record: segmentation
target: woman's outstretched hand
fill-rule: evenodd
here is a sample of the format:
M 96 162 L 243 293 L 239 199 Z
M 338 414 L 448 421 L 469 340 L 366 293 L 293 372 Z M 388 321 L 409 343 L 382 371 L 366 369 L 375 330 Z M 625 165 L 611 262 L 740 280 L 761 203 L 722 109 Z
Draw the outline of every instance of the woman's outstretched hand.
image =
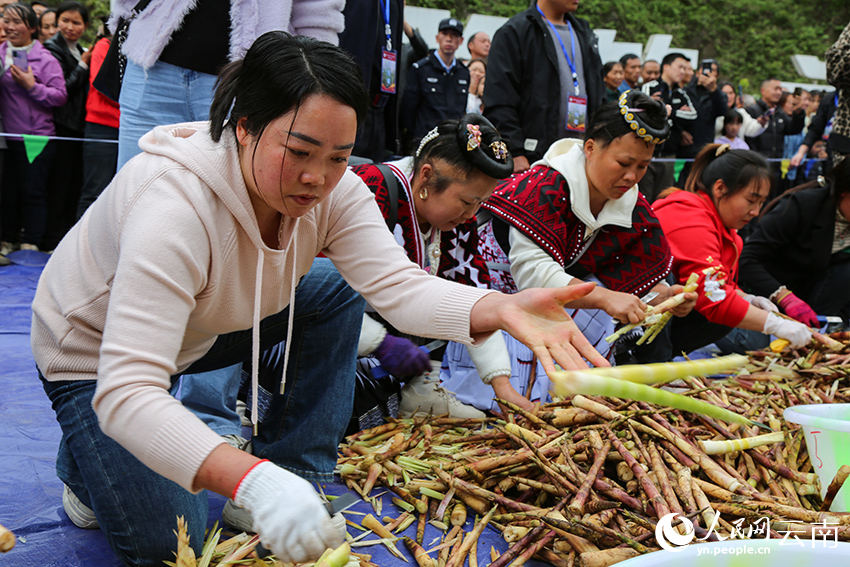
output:
M 593 282 L 556 288 L 532 288 L 510 295 L 495 293 L 487 295 L 474 305 L 470 317 L 470 327 L 472 336 L 502 328 L 530 348 L 548 373 L 555 371 L 555 362 L 565 369 L 582 369 L 587 367 L 585 359 L 595 366 L 610 366 L 607 360 L 594 349 L 564 310 L 565 304 L 588 294 L 594 287 Z

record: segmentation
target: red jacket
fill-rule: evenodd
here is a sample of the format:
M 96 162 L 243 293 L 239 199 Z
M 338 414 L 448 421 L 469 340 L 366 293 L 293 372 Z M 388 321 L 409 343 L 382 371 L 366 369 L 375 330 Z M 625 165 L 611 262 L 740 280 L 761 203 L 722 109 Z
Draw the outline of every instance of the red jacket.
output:
M 674 258 L 672 271 L 680 283 L 684 283 L 692 272 L 700 272 L 700 278 L 696 310 L 712 322 L 732 327 L 738 326 L 745 315 L 750 304 L 737 293 L 738 265 L 743 242 L 736 230 L 724 226 L 715 206 L 707 194 L 677 191 L 669 196 L 653 203 L 653 208 L 671 247 Z M 705 276 L 701 273 L 704 269 L 714 266 L 723 272 L 714 278 L 721 284 L 713 299 L 705 294 Z
M 102 65 L 110 44 L 110 38 L 101 38 L 92 49 L 92 57 L 90 62 L 89 87 L 86 103 L 86 121 L 115 128 L 119 128 L 119 120 L 120 114 L 118 104 L 102 94 L 93 87 L 92 83 Z

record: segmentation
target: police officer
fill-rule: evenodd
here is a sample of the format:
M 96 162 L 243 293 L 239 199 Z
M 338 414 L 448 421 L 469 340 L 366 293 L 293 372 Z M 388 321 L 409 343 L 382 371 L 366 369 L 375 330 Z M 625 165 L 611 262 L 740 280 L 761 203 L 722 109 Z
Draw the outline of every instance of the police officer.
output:
M 456 59 L 455 53 L 463 40 L 463 24 L 454 18 L 447 18 L 440 22 L 436 39 L 438 47 L 426 57 L 414 63 L 409 73 L 402 100 L 401 122 L 409 148 L 427 132 L 442 120 L 462 117 L 465 112 L 470 75 L 468 69 Z

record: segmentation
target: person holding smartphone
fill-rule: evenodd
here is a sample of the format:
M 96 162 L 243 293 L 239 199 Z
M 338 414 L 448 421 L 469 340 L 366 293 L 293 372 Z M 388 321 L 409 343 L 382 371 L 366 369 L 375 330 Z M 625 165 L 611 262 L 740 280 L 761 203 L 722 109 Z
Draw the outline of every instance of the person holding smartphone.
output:
M 38 26 L 35 14 L 28 5 L 17 3 L 6 6 L 2 21 L 7 40 L 0 45 L 0 61 L 4 62 L 0 83 L 0 112 L 6 132 L 17 134 L 32 134 L 50 136 L 55 134 L 52 109 L 66 103 L 67 95 L 62 70 L 58 62 L 36 39 Z M 7 155 L 0 198 L 3 204 L 1 210 L 2 230 L 0 237 L 0 253 L 5 255 L 18 248 L 35 250 L 45 231 L 47 178 L 53 159 L 55 142 L 50 141 L 30 164 L 21 138 L 9 138 Z
M 753 118 L 765 117 L 765 130 L 761 135 L 746 139 L 749 146 L 768 158 L 781 158 L 784 150 L 784 136 L 798 134 L 803 130 L 805 115 L 802 110 L 794 111 L 790 116 L 778 106 L 784 90 L 779 80 L 771 78 L 763 81 L 760 88 L 761 98 L 756 104 L 746 109 Z
M 703 59 L 698 70 L 684 89 L 691 99 L 696 116 L 690 126 L 689 130 L 683 133 L 683 141 L 675 156 L 679 158 L 694 158 L 705 145 L 712 143 L 715 137 L 715 122 L 718 117 L 723 117 L 727 109 L 724 95 L 718 86 L 719 67 L 714 59 Z M 682 187 L 690 169 L 690 163 L 680 174 L 678 187 Z M 690 143 L 683 142 L 686 135 L 689 139 Z

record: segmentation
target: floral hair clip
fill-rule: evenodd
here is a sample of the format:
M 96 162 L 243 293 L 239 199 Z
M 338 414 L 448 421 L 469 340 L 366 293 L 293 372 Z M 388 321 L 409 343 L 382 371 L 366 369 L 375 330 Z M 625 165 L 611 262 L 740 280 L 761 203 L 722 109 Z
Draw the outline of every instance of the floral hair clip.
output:
M 466 147 L 467 151 L 472 151 L 480 147 L 481 141 L 481 132 L 479 126 L 476 124 L 467 124 L 466 128 L 467 130 L 467 145 Z
M 498 160 L 505 160 L 508 154 L 508 150 L 506 145 L 504 141 L 500 140 L 491 143 L 489 146 L 493 153 L 494 157 Z

